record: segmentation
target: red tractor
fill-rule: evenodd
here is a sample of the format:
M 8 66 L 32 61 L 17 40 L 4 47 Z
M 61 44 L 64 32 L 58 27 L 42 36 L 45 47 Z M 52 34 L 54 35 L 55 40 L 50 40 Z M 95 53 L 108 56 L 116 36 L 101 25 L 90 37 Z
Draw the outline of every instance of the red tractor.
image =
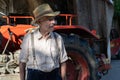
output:
M 65 45 L 69 58 L 69 59 L 67 62 L 67 76 L 68 80 L 100 80 L 101 76 L 107 73 L 110 66 L 108 59 L 106 58 L 106 54 L 102 54 L 101 49 L 102 51 L 101 45 L 105 44 L 103 43 L 105 42 L 101 40 L 96 36 L 95 31 L 92 31 L 92 32 L 88 29 L 85 28 L 85 27 L 73 25 L 74 24 L 73 19 L 74 17 L 75 19 L 76 15 L 68 14 L 60 14 L 59 17 L 55 18 L 58 20 L 58 26 L 57 24 L 54 28 L 54 31 L 60 34 L 63 38 Z M 9 73 L 15 73 L 17 72 L 16 69 L 19 65 L 18 64 L 18 56 L 20 48 L 20 45 L 22 41 L 23 36 L 26 34 L 26 30 L 30 28 L 34 28 L 34 26 L 30 25 L 30 23 L 33 18 L 34 17 L 28 16 L 11 16 L 5 17 L 6 16 L 2 17 L 7 20 L 7 23 L 5 23 L 10 25 L 5 25 L 1 26 L 0 30 L 1 34 L 0 43 L 1 41 L 0 53 L 1 51 L 0 58 L 0 69 L 4 67 L 5 67 L 5 72 L 0 72 L 1 74 L 4 73 L 4 74 L 8 72 Z M 61 22 L 60 20 L 64 21 L 63 23 L 59 23 Z M 61 24 L 65 24 L 66 25 L 61 25 Z M 60 18 L 61 17 L 63 18 Z

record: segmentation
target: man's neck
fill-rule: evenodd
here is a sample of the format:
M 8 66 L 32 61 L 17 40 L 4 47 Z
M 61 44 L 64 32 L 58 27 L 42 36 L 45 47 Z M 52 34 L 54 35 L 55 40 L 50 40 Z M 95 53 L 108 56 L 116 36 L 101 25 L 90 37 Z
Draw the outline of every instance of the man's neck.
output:
M 40 32 L 43 38 L 44 37 L 45 38 L 49 36 L 50 32 L 40 31 Z

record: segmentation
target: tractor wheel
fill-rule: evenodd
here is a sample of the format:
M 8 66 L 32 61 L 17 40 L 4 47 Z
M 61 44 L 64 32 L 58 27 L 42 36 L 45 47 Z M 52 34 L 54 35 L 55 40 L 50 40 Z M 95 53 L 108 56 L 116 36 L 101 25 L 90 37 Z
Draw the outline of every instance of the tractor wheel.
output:
M 82 51 L 82 47 L 81 49 L 77 49 L 76 47 L 76 49 L 72 47 L 68 47 L 66 48 L 68 55 L 69 59 L 67 63 L 67 76 L 68 80 L 96 80 L 96 73 L 95 66 L 95 62 L 91 57 L 89 54 L 90 53 L 84 52 Z
M 62 34 L 63 38 L 65 45 L 67 53 L 69 58 L 67 62 L 67 80 L 99 80 L 95 78 L 97 78 L 96 75 L 97 71 L 96 73 L 96 64 L 94 59 L 88 51 L 89 50 L 85 48 L 87 48 L 87 44 L 85 47 L 81 46 L 81 44 L 79 38 L 78 38 L 75 36 L 70 37 L 69 35 L 69 37 L 65 35 L 63 35 Z

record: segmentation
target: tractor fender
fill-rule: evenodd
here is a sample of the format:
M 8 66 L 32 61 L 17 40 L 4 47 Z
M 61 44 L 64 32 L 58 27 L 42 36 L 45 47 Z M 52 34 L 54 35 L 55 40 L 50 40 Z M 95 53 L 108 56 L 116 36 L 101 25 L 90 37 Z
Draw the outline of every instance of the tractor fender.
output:
M 68 25 L 63 25 L 65 26 L 61 25 L 63 26 L 59 25 L 57 26 L 55 26 L 54 29 L 56 32 L 62 33 L 69 34 L 73 33 L 78 35 L 84 38 L 92 38 L 99 39 L 99 38 L 96 34 L 92 33 L 93 32 L 88 29 L 84 27 L 80 26 L 76 26 L 72 25 L 74 26 L 70 25 L 72 26 Z

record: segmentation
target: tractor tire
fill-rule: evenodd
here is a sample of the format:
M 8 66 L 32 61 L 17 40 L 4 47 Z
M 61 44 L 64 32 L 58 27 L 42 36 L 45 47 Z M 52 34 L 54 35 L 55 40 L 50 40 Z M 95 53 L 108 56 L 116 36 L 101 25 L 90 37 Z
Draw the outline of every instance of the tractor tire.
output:
M 67 62 L 67 80 L 98 80 L 96 76 L 97 72 L 96 71 L 96 63 L 92 55 L 93 54 L 90 54 L 88 50 L 89 46 L 85 45 L 87 46 L 83 46 L 80 41 L 79 37 L 76 35 L 68 36 L 64 34 L 65 35 L 62 35 L 65 45 L 67 53 L 69 58 Z

